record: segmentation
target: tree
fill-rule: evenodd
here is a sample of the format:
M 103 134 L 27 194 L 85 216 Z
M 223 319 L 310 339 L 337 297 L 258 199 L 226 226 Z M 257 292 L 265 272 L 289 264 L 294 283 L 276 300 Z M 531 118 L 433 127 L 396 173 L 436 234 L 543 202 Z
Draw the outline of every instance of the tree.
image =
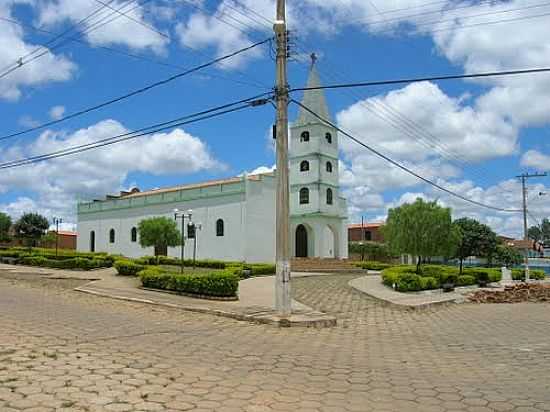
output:
M 43 216 L 36 213 L 26 213 L 15 223 L 14 228 L 15 236 L 22 239 L 29 246 L 35 246 L 37 242 L 45 233 L 49 227 L 49 221 Z
M 11 217 L 8 215 L 4 213 L 0 212 L 0 242 L 7 242 L 10 240 L 10 236 L 9 231 L 11 227 L 12 223 Z
M 546 245 L 550 245 L 550 219 L 544 218 L 540 226 L 533 226 L 528 229 L 528 237 L 536 241 L 544 243 Z
M 504 245 L 502 244 L 497 246 L 495 251 L 494 258 L 496 264 L 503 266 L 509 267 L 518 265 L 522 263 L 524 259 L 522 254 L 516 249 L 510 246 Z
M 155 217 L 142 220 L 138 225 L 139 237 L 139 242 L 142 247 L 155 247 L 155 256 L 166 254 L 167 247 L 174 247 L 181 244 L 181 235 L 174 220 L 164 217 Z
M 426 202 L 419 198 L 413 204 L 405 204 L 397 208 L 389 210 L 387 222 L 383 229 L 383 232 L 391 251 L 397 254 L 409 254 L 418 257 L 417 272 L 420 273 L 420 266 L 424 258 L 436 256 L 448 257 L 453 256 L 460 241 L 461 234 L 457 227 L 452 224 L 451 210 L 440 206 L 435 202 Z
M 460 274 L 463 274 L 463 263 L 466 258 L 470 256 L 485 257 L 490 257 L 497 246 L 497 237 L 490 227 L 475 220 L 470 218 L 462 218 L 455 221 L 453 224 L 460 232 L 462 236 L 455 255 L 460 261 Z

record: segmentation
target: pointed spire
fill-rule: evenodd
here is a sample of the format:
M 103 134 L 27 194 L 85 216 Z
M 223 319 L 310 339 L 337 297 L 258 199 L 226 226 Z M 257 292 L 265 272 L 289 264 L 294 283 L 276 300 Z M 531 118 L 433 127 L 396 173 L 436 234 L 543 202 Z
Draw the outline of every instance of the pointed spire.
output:
M 320 89 L 321 90 L 305 90 L 302 100 L 302 104 L 323 118 L 331 120 L 326 100 L 324 91 Z M 308 88 L 315 87 L 319 87 L 321 84 L 320 78 L 316 66 L 318 58 L 315 53 L 311 53 L 311 59 L 312 61 L 307 86 Z M 296 127 L 304 126 L 310 124 L 318 124 L 322 122 L 312 114 L 300 107 L 297 120 L 293 126 Z

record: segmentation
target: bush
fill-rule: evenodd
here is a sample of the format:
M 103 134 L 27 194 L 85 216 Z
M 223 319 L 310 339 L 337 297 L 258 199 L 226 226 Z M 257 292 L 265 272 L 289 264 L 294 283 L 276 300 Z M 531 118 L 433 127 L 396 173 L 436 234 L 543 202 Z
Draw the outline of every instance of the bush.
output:
M 476 277 L 476 282 L 478 282 L 480 278 L 484 278 L 487 276 L 489 282 L 499 282 L 502 275 L 500 269 L 488 268 L 464 268 L 464 274 Z
M 439 288 L 439 280 L 433 277 L 420 277 L 420 282 L 421 290 L 430 290 Z
M 48 261 L 45 257 L 39 256 L 29 256 L 22 258 L 22 262 L 24 265 L 35 266 L 46 266 L 47 261 Z
M 457 280 L 456 285 L 459 286 L 464 286 L 475 285 L 477 282 L 477 278 L 471 275 L 461 275 L 457 277 Z
M 242 270 L 246 269 L 251 271 L 251 277 L 266 275 L 271 275 L 275 274 L 276 270 L 276 266 L 272 264 L 245 264 L 242 266 Z
M 162 273 L 158 268 L 144 269 L 139 274 L 140 279 L 144 287 L 176 291 L 177 292 L 218 297 L 235 297 L 237 293 L 239 278 L 230 272 L 225 272 L 213 273 L 205 275 L 199 274 L 180 274 Z
M 89 270 L 108 266 L 108 262 L 104 259 L 91 259 L 76 257 L 77 258 L 59 260 L 53 259 L 48 259 L 43 256 L 29 256 L 22 258 L 21 262 L 25 265 L 63 269 L 78 269 Z
M 119 275 L 128 276 L 137 276 L 138 273 L 145 269 L 145 266 L 136 263 L 129 260 L 117 260 L 114 265 Z
M 547 277 L 546 276 L 545 272 L 542 270 L 535 270 L 531 269 L 530 272 L 530 279 L 535 280 L 543 280 Z M 512 272 L 512 276 L 513 280 L 525 280 L 525 269 L 513 269 Z
M 421 276 L 411 273 L 403 273 L 397 280 L 396 285 L 396 289 L 401 292 L 417 291 L 422 290 Z
M 359 267 L 366 270 L 370 270 L 379 271 L 395 266 L 391 264 L 373 261 L 368 261 L 366 262 L 359 262 L 355 263 L 355 266 Z

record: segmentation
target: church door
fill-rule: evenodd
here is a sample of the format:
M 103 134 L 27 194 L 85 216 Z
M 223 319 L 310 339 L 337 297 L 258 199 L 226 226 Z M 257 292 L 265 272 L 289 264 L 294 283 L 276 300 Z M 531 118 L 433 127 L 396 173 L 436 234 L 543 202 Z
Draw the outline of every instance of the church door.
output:
M 304 225 L 299 225 L 296 230 L 296 257 L 308 257 L 308 236 L 307 231 Z

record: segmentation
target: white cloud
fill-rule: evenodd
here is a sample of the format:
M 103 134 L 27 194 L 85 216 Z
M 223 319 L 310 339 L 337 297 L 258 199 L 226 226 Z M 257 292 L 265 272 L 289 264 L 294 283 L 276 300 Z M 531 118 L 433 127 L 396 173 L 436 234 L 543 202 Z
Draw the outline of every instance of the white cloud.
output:
M 540 171 L 550 171 L 550 155 L 547 155 L 535 150 L 530 150 L 523 154 L 521 161 L 522 166 L 530 167 L 536 169 Z
M 36 52 L 35 56 L 47 50 L 24 40 L 25 33 L 21 27 L 3 22 L 0 26 L 0 44 L 9 45 L 9 47 L 0 47 L 0 61 L 4 70 L 18 66 L 18 61 L 22 61 L 24 64 L 4 77 L 0 83 L 0 99 L 15 101 L 21 97 L 21 88 L 27 86 L 38 86 L 53 82 L 67 81 L 71 78 L 76 70 L 76 65 L 67 58 L 60 54 L 58 55 L 48 52 L 39 58 L 29 62 L 31 56 L 24 58 L 31 53 Z M 0 16 L 13 19 L 12 10 L 19 3 L 30 3 L 32 2 L 16 1 L 9 4 L 5 2 L 0 2 Z
M 20 125 L 25 128 L 32 128 L 37 127 L 41 123 L 28 115 L 22 115 L 18 120 L 19 125 Z
M 59 105 L 52 107 L 49 111 L 49 115 L 52 120 L 57 120 L 61 119 L 64 115 L 66 110 L 64 106 L 60 105 Z
M 37 206 L 42 210 L 54 215 L 60 216 L 70 223 L 74 216 L 77 199 L 86 200 L 117 192 L 127 186 L 128 175 L 134 171 L 156 175 L 177 174 L 181 175 L 204 171 L 224 170 L 225 166 L 213 158 L 208 147 L 198 138 L 191 135 L 180 129 L 176 129 L 169 133 L 161 133 L 146 137 L 139 138 L 135 141 L 117 144 L 105 148 L 22 167 L 4 170 L 0 176 L 0 192 L 7 192 L 14 189 L 30 191 L 36 194 L 34 210 Z M 85 129 L 81 129 L 73 133 L 46 131 L 33 143 L 25 146 L 12 146 L 11 150 L 0 155 L 0 160 L 4 161 L 51 152 L 62 148 L 89 143 L 105 137 L 126 133 L 127 129 L 116 120 L 105 120 Z M 32 208 L 26 199 L 4 207 L 12 213 L 26 211 L 22 208 Z
M 62 23 L 68 20 L 73 24 L 77 24 L 100 8 L 103 9 L 85 22 L 85 27 L 91 29 L 84 36 L 92 45 L 102 45 L 121 44 L 133 49 L 149 49 L 157 53 L 164 53 L 169 40 L 156 32 L 153 24 L 145 19 L 144 15 L 145 9 L 140 5 L 136 7 L 136 3 L 117 0 L 108 4 L 111 8 L 103 7 L 98 3 L 85 0 L 56 0 L 49 2 L 42 2 L 38 4 L 40 14 L 39 21 L 41 25 L 52 26 Z M 118 10 L 131 18 L 123 16 L 112 9 Z M 144 26 L 145 25 L 153 26 L 154 30 Z M 130 19 L 137 20 L 140 24 Z

